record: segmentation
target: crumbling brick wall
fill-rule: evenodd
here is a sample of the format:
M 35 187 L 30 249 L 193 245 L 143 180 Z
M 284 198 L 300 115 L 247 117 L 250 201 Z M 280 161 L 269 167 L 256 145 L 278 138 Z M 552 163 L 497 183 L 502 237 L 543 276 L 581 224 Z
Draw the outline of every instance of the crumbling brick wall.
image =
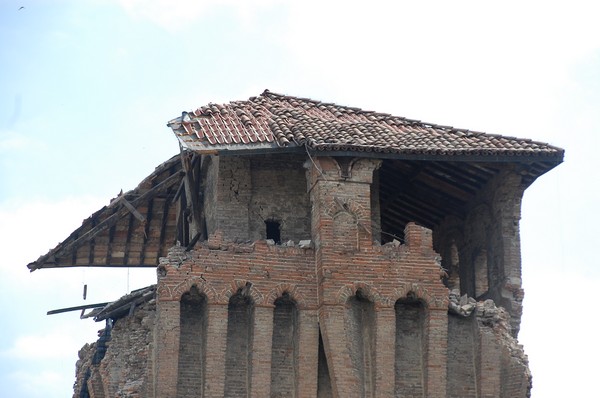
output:
M 97 343 L 82 348 L 75 396 L 80 398 L 81 382 L 90 369 L 87 383 L 90 395 L 95 397 L 194 396 L 204 390 L 204 396 L 257 396 L 328 397 L 339 396 L 341 378 L 332 378 L 329 368 L 332 362 L 338 371 L 356 375 L 360 396 L 386 391 L 393 396 L 418 395 L 467 398 L 481 396 L 526 397 L 530 386 L 527 362 L 522 349 L 511 335 L 508 313 L 489 301 L 476 303 L 473 299 L 446 298 L 444 311 L 438 311 L 423 290 L 414 284 L 396 293 L 400 300 L 386 299 L 387 291 L 381 286 L 375 291 L 368 282 L 341 290 L 337 299 L 342 315 L 327 322 L 340 323 L 341 329 L 328 328 L 329 338 L 338 342 L 327 347 L 319 341 L 319 325 L 317 321 L 315 280 L 307 271 L 314 266 L 314 250 L 295 247 L 271 246 L 258 241 L 252 245 L 212 240 L 198 250 L 186 253 L 182 247 L 172 250 L 159 269 L 158 303 L 136 309 L 132 315 L 117 320 L 113 327 L 105 356 L 99 365 L 89 366 Z M 407 247 L 389 244 L 381 248 L 380 259 L 406 259 Z M 443 388 L 427 380 L 438 376 L 431 362 L 436 366 L 443 364 L 447 376 L 442 378 Z M 447 330 L 441 330 L 431 311 L 447 320 Z M 345 350 L 348 354 L 343 370 L 334 362 Z M 409 241 L 421 228 L 414 226 L 415 231 L 406 233 Z M 288 268 L 274 269 L 275 264 L 287 264 Z M 206 272 L 214 268 L 215 279 Z M 451 311 L 467 311 L 460 316 Z M 206 372 L 203 377 L 193 372 Z
M 86 344 L 79 352 L 79 360 L 76 367 L 76 381 L 74 387 L 74 398 L 101 398 L 105 397 L 140 398 L 152 396 L 152 372 L 153 332 L 156 312 L 154 301 L 138 307 L 131 316 L 120 318 L 113 323 L 110 329 L 110 337 L 106 340 L 101 336 L 99 341 L 90 345 Z M 98 349 L 106 343 L 106 352 L 100 356 Z
M 104 360 L 97 367 L 81 364 L 79 381 L 90 368 L 87 385 L 100 396 L 126 396 L 183 397 L 193 395 L 212 397 L 232 396 L 351 397 L 365 396 L 490 397 L 526 397 L 530 386 L 526 358 L 512 335 L 508 313 L 488 301 L 480 303 L 450 295 L 444 283 L 439 254 L 433 250 L 432 231 L 409 222 L 404 232 L 404 241 L 378 245 L 374 230 L 373 173 L 380 163 L 371 159 L 340 160 L 317 156 L 300 171 L 302 156 L 290 160 L 267 156 L 258 158 L 215 158 L 204 170 L 214 189 L 206 191 L 215 203 L 206 216 L 209 238 L 190 249 L 174 246 L 158 265 L 157 306 L 135 310 L 134 314 L 116 321 Z M 473 257 L 484 252 L 488 268 L 478 282 L 473 266 L 460 268 L 460 282 L 471 295 L 483 290 L 482 299 L 500 289 L 493 273 L 516 265 L 513 251 L 497 245 L 496 239 L 515 239 L 515 213 L 501 196 L 490 197 L 495 185 L 513 180 L 509 174 L 498 177 L 484 192 L 467 220 L 449 221 L 435 232 L 437 236 L 451 235 L 453 239 L 437 238 L 437 242 L 454 242 L 460 255 L 473 264 Z M 277 219 L 281 212 L 281 245 L 266 241 L 265 218 Z M 275 184 L 284 185 L 288 191 L 275 195 L 269 195 Z M 274 168 L 290 175 L 273 183 Z M 489 226 L 502 219 L 502 228 Z
M 450 274 L 449 280 L 459 280 L 461 293 L 482 299 L 491 298 L 499 305 L 508 310 L 511 316 L 511 329 L 514 336 L 518 335 L 522 310 L 523 290 L 521 286 L 521 269 L 519 225 L 521 200 L 525 187 L 519 174 L 510 167 L 506 167 L 500 173 L 490 180 L 469 204 L 465 218 L 447 217 L 442 224 L 434 230 L 434 247 L 442 256 L 442 264 Z M 449 287 L 459 288 L 455 283 L 450 282 Z

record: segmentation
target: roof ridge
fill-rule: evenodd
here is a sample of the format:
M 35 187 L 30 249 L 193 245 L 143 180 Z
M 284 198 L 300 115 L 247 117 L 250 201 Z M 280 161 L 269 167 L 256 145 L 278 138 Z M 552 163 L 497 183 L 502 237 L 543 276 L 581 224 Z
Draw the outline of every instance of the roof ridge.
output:
M 466 132 L 474 134 L 488 134 L 484 132 L 471 131 L 464 128 L 456 128 L 452 126 L 426 122 L 419 119 L 415 119 L 394 115 L 390 113 L 382 112 L 371 110 L 366 110 L 362 108 L 339 104 L 334 102 L 324 102 L 306 97 L 299 97 L 275 92 L 265 89 L 259 96 L 273 99 L 273 97 L 278 99 L 297 100 L 311 103 L 317 105 L 332 106 L 362 114 L 380 117 L 384 120 L 396 120 L 401 122 L 404 124 L 419 124 L 425 127 L 436 128 L 444 130 L 449 132 L 456 131 Z M 258 98 L 256 97 L 251 97 L 250 99 Z

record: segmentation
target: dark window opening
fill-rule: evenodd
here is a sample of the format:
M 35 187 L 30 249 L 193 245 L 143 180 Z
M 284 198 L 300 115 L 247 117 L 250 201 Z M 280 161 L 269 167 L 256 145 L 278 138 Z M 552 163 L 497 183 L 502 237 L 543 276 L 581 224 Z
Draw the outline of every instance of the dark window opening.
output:
M 280 222 L 275 220 L 267 220 L 265 221 L 266 227 L 266 239 L 272 239 L 276 244 L 280 244 L 281 243 L 281 239 Z
M 196 393 L 204 391 L 206 370 L 205 367 L 206 359 L 207 329 L 208 322 L 207 309 L 207 299 L 205 295 L 199 292 L 198 288 L 194 284 L 188 292 L 182 295 L 180 303 L 180 327 L 179 358 L 177 388 L 177 397 L 182 397 L 195 396 Z

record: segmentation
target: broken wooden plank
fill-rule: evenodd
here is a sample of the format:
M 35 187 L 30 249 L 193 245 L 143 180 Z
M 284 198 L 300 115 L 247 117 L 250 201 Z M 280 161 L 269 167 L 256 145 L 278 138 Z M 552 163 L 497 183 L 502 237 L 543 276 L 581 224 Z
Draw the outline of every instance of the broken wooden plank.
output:
M 104 307 L 110 303 L 111 302 L 103 302 L 105 303 L 101 303 L 82 305 L 81 306 L 69 307 L 60 309 L 52 310 L 47 312 L 47 315 L 51 315 L 55 314 L 68 312 L 81 310 Z

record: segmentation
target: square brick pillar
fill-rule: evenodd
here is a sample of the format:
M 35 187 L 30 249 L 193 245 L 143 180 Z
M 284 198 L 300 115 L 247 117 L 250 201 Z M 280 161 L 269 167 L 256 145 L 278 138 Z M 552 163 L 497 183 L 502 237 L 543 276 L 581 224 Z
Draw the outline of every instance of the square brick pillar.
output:
M 426 381 L 426 396 L 432 398 L 446 398 L 447 363 L 448 325 L 448 310 L 446 305 L 440 308 L 428 308 L 429 315 L 428 328 L 427 354 Z
M 273 306 L 255 306 L 254 313 L 254 320 L 252 344 L 252 350 L 251 391 L 251 397 L 260 398 L 270 396 L 271 378 L 272 339 L 273 329 Z
M 394 397 L 395 379 L 395 352 L 396 322 L 396 316 L 394 307 L 381 307 L 376 309 L 376 384 L 375 395 L 377 398 Z
M 332 384 L 333 396 L 346 398 L 358 397 L 363 389 L 360 376 L 353 362 L 348 333 L 346 329 L 346 303 L 338 302 L 337 292 L 355 278 L 361 278 L 365 272 L 374 272 L 361 268 L 359 272 L 353 269 L 345 274 L 340 273 L 341 264 L 351 263 L 356 254 L 369 252 L 373 246 L 371 207 L 371 188 L 374 170 L 380 165 L 380 161 L 371 159 L 349 158 L 316 157 L 309 165 L 308 175 L 309 193 L 312 205 L 312 238 L 315 244 L 315 255 L 318 290 L 319 321 Z
M 224 393 L 225 369 L 226 344 L 227 336 L 228 310 L 227 304 L 208 303 L 208 319 L 206 353 L 205 397 L 215 397 L 213 398 L 223 397 Z
M 381 161 L 370 159 L 350 159 L 342 161 L 329 157 L 319 157 L 310 165 L 307 176 L 309 193 L 313 208 L 312 215 L 312 238 L 315 243 L 317 254 L 320 250 L 324 256 L 337 256 L 341 253 L 350 254 L 355 251 L 372 248 L 371 186 L 374 170 L 379 167 Z
M 347 332 L 345 326 L 345 316 L 346 308 L 341 305 L 336 306 L 328 306 L 320 312 L 320 323 L 324 347 L 330 374 L 333 396 L 341 398 L 359 398 L 361 389 L 358 376 L 354 371 L 352 360 L 348 349 L 349 343 L 347 337 Z
M 313 309 L 301 309 L 299 312 L 298 357 L 297 392 L 297 398 L 314 398 L 317 393 L 318 367 L 318 352 L 319 338 L 318 333 L 319 329 L 318 322 L 317 311 Z

